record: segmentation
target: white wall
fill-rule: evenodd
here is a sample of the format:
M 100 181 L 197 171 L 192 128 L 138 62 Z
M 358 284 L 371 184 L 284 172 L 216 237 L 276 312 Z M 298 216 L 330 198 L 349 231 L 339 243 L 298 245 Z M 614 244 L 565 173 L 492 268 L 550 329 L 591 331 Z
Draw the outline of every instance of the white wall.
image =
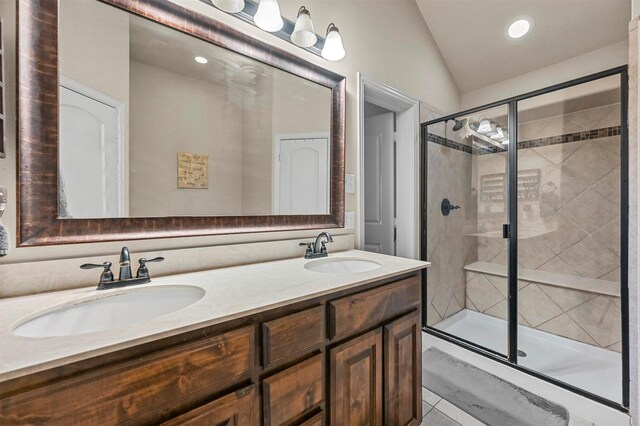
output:
M 628 42 L 621 42 L 575 57 L 566 60 L 550 66 L 534 70 L 530 72 L 489 86 L 462 94 L 461 99 L 461 106 L 463 110 L 486 104 L 513 96 L 518 95 L 581 77 L 628 63 Z
M 640 0 L 632 0 L 632 18 L 636 17 L 640 15 Z
M 242 197 L 241 191 L 243 122 L 242 93 L 203 79 L 193 78 L 139 62 L 131 61 L 130 129 L 132 142 L 129 149 L 130 189 L 129 215 L 140 217 L 183 215 L 235 215 L 241 211 Z M 209 177 L 207 189 L 177 189 L 177 152 L 208 154 Z
M 445 111 L 457 111 L 460 106 L 460 95 L 445 63 L 413 0 L 363 1 L 333 1 L 311 0 L 304 3 L 310 9 L 317 33 L 323 33 L 330 22 L 335 22 L 343 36 L 348 56 L 340 62 L 330 63 L 197 0 L 174 0 L 183 6 L 192 8 L 303 58 L 346 76 L 347 88 L 346 111 L 346 173 L 355 173 L 357 158 L 357 92 L 356 74 L 360 71 L 369 77 L 393 86 L 411 96 L 425 101 Z M 230 247 L 235 244 L 255 243 L 261 241 L 283 241 L 269 246 L 269 257 L 291 256 L 291 247 L 295 242 L 317 234 L 319 230 L 290 232 L 258 233 L 206 237 L 135 241 L 15 249 L 16 216 L 15 155 L 15 2 L 1 1 L 0 14 L 4 20 L 5 45 L 7 49 L 5 66 L 7 85 L 6 95 L 7 117 L 6 131 L 8 151 L 6 159 L 0 159 L 0 185 L 7 185 L 9 190 L 9 205 L 3 219 L 12 236 L 10 254 L 0 260 L 0 295 L 21 294 L 20 286 L 28 281 L 32 284 L 27 291 L 32 292 L 91 283 L 97 278 L 91 273 L 82 273 L 78 270 L 69 271 L 70 279 L 40 284 L 32 279 L 35 274 L 58 270 L 64 262 L 49 262 L 45 265 L 34 263 L 28 264 L 30 274 L 19 273 L 23 270 L 22 262 L 51 259 L 76 258 L 79 265 L 90 258 L 114 257 L 122 245 L 127 244 L 135 255 L 145 255 L 171 249 L 210 246 L 227 246 L 217 258 L 204 257 L 195 268 L 201 269 L 222 260 L 233 259 L 253 260 L 244 256 L 227 256 L 227 252 L 255 253 L 251 245 Z M 294 19 L 300 1 L 281 0 L 282 12 L 288 19 Z M 353 229 L 331 230 L 335 235 L 341 235 L 342 247 L 353 246 Z M 358 194 L 346 194 L 346 210 L 356 211 Z M 170 253 L 165 252 L 169 260 Z

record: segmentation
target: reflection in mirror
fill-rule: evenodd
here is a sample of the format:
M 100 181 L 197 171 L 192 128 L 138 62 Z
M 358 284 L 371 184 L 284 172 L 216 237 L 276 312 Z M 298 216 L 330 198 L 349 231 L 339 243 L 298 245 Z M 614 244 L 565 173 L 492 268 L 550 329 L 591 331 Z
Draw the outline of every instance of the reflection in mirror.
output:
M 59 218 L 75 218 L 329 214 L 331 89 L 204 41 L 97 1 L 59 0 L 59 59 L 60 65 Z

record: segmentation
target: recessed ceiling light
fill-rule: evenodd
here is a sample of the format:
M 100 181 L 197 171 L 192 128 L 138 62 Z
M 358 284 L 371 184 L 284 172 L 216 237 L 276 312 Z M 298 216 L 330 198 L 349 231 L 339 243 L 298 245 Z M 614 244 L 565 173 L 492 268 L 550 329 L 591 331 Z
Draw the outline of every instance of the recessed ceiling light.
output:
M 205 64 L 209 62 L 208 61 L 205 57 L 199 56 L 194 57 L 195 61 L 201 64 Z
M 524 18 L 520 18 L 511 23 L 508 28 L 507 33 L 510 38 L 517 39 L 522 37 L 529 33 L 533 27 L 533 19 L 528 17 Z

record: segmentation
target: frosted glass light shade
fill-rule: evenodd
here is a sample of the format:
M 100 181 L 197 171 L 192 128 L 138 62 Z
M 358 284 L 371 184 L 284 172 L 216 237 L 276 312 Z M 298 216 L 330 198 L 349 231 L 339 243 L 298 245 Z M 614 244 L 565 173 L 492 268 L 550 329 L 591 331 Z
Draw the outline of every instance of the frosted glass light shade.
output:
M 493 135 L 497 133 L 495 124 L 490 121 L 491 120 L 485 119 L 480 122 L 480 123 L 478 127 L 477 132 L 487 136 L 489 136 Z
M 327 35 L 326 33 L 325 43 L 323 48 L 321 54 L 323 58 L 329 61 L 336 61 L 340 60 L 344 57 L 346 53 L 343 45 L 341 36 L 338 29 L 334 24 L 330 24 L 327 29 Z
M 244 0 L 212 0 L 214 5 L 218 8 L 226 12 L 231 13 L 237 13 L 243 10 L 245 4 Z
M 260 28 L 268 32 L 276 32 L 282 29 L 284 24 L 281 14 L 279 5 L 277 0 L 260 0 L 257 11 L 254 17 L 255 24 Z
M 291 41 L 296 45 L 304 48 L 312 46 L 317 42 L 317 38 L 309 12 L 303 5 L 298 12 L 296 21 L 293 33 L 291 35 Z
M 493 135 L 490 136 L 491 139 L 501 141 L 507 138 L 507 137 L 504 133 L 503 129 L 501 127 L 497 127 L 496 130 L 497 133 Z

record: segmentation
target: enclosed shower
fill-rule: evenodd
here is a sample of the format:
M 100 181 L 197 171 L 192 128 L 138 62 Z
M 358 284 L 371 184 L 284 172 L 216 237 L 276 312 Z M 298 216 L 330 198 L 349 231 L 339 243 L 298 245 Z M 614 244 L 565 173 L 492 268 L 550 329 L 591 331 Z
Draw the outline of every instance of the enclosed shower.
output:
M 533 375 L 614 407 L 628 406 L 627 253 L 627 201 L 626 68 L 619 68 L 423 123 L 422 258 L 433 263 L 426 275 L 426 291 L 424 295 L 425 331 L 493 358 Z

